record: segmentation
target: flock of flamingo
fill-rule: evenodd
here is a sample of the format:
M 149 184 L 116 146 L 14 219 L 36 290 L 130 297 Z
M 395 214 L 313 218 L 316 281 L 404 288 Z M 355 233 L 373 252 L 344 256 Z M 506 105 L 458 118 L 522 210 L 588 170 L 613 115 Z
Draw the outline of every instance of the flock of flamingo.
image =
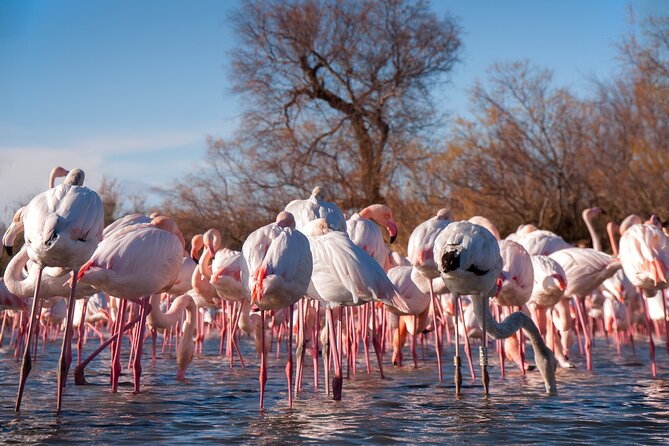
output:
M 220 333 L 220 353 L 231 361 L 246 365 L 237 341 L 244 335 L 251 337 L 260 360 L 260 408 L 263 408 L 268 353 L 276 343 L 277 355 L 285 341 L 288 405 L 302 388 L 305 353 L 312 357 L 314 389 L 318 389 L 319 355 L 323 361 L 326 396 L 341 400 L 344 370 L 355 375 L 361 344 L 368 374 L 372 343 L 382 380 L 385 348 L 392 349 L 392 365 L 403 365 L 403 347 L 409 339 L 413 367 L 418 367 L 417 345 L 433 340 L 441 383 L 443 344 L 453 344 L 455 393 L 460 394 L 462 380 L 460 350 L 463 345 L 471 378 L 476 376 L 471 344 L 478 343 L 480 372 L 485 396 L 489 394 L 488 337 L 496 339 L 502 377 L 507 359 L 517 364 L 523 374 L 536 367 L 541 374 L 547 394 L 557 394 L 556 367 L 574 367 L 569 358 L 576 343 L 586 358 L 587 369 L 592 369 L 592 335 L 612 336 L 620 354 L 620 343 L 634 343 L 634 336 L 649 336 L 653 377 L 656 373 L 654 336 L 667 336 L 666 298 L 662 290 L 668 286 L 669 239 L 655 215 L 645 222 L 637 214 L 607 225 L 613 255 L 605 253 L 592 221 L 603 212 L 598 208 L 585 209 L 582 216 L 591 234 L 593 248 L 574 247 L 556 234 L 527 224 L 502 240 L 492 221 L 481 216 L 455 222 L 446 208 L 416 227 L 410 236 L 406 258 L 389 247 L 380 228 L 387 228 L 391 245 L 399 230 L 389 207 L 375 203 L 348 218 L 316 187 L 308 199 L 290 201 L 275 221 L 249 234 L 240 252 L 223 247 L 220 233 L 215 228 L 192 238 L 190 252 L 176 223 L 167 216 L 130 214 L 104 228 L 102 201 L 96 192 L 84 186 L 84 172 L 57 167 L 51 172 L 49 187 L 17 212 L 2 241 L 6 252 L 12 257 L 0 282 L 0 305 L 4 310 L 0 346 L 9 321 L 16 360 L 23 353 L 15 410 L 19 412 L 25 384 L 39 346 L 62 331 L 63 338 L 58 370 L 57 411 L 61 409 L 63 392 L 70 369 L 75 327 L 77 332 L 78 363 L 74 371 L 75 384 L 85 384 L 84 368 L 106 347 L 111 351 L 111 387 L 116 393 L 122 368 L 121 352 L 124 336 L 129 337 L 135 393 L 140 391 L 143 345 L 152 338 L 152 359 L 155 363 L 157 334 L 163 335 L 163 349 L 176 343 L 177 379 L 183 379 L 194 354 L 201 351 L 206 334 Z M 98 337 L 101 345 L 84 360 L 81 348 L 90 335 Z M 534 366 L 525 357 L 526 336 L 534 349 Z M 14 241 L 23 231 L 25 244 L 14 254 Z M 293 335 L 297 365 L 293 367 Z M 58 177 L 65 177 L 62 184 L 54 185 Z

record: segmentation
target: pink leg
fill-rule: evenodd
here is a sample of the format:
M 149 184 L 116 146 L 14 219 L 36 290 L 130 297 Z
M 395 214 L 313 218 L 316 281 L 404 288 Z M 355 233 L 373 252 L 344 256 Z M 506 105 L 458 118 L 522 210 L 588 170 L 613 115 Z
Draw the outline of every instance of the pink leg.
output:
M 72 358 L 71 343 L 73 333 L 72 330 L 74 311 L 76 301 L 75 297 L 77 281 L 78 269 L 72 270 L 72 287 L 69 300 L 66 327 L 59 362 L 58 377 L 57 408 L 57 413 L 60 411 L 62 402 L 62 393 L 65 386 Z
M 342 392 L 342 385 L 343 383 L 341 371 L 341 364 L 339 361 L 340 357 L 337 350 L 337 342 L 334 331 L 334 325 L 333 310 L 328 308 L 326 316 L 328 320 L 328 326 L 330 341 L 329 343 L 333 353 L 334 369 L 334 376 L 332 380 L 333 398 L 335 400 L 341 400 Z
M 501 377 L 505 379 L 505 362 L 504 341 L 501 339 L 496 340 L 499 355 L 500 365 Z M 500 306 L 495 303 L 495 315 L 498 323 L 501 318 L 500 311 Z
M 463 310 L 461 304 L 459 307 L 459 312 L 462 324 L 463 324 L 465 337 L 465 351 L 469 364 L 472 381 L 476 380 L 473 364 L 473 360 L 471 354 L 471 346 L 469 340 L 468 331 L 466 327 Z
M 365 358 L 367 370 L 367 374 L 371 374 L 371 368 L 369 354 L 369 335 L 368 331 L 369 317 L 369 309 L 373 304 L 370 303 L 365 305 L 363 311 L 364 317 L 362 321 L 361 320 L 362 325 L 361 329 L 363 333 L 363 344 L 365 352 Z
M 642 307 L 647 325 L 648 334 L 649 338 L 649 350 L 650 356 L 652 377 L 656 379 L 656 371 L 655 350 L 655 346 L 652 335 L 651 324 L 650 318 L 648 313 L 647 300 L 643 297 Z
M 576 306 L 577 310 L 578 317 L 581 325 L 585 341 L 585 350 L 586 354 L 587 370 L 592 370 L 591 345 L 592 345 L 590 336 L 589 331 L 586 325 L 582 307 L 581 308 L 581 303 L 580 298 L 574 297 L 574 302 Z
M 414 332 L 411 336 L 411 349 L 412 357 L 414 365 L 414 368 L 418 368 L 417 349 L 416 350 L 417 338 L 417 317 L 415 314 L 413 317 Z
M 0 346 L 1 348 L 2 344 L 4 338 L 4 334 L 6 325 L 7 317 L 7 312 L 6 309 L 3 313 L 3 318 L 2 327 L 0 330 Z
M 381 352 L 381 345 L 379 340 L 377 331 L 376 326 L 376 312 L 372 306 L 372 337 L 373 335 L 372 341 L 375 352 L 379 366 L 380 374 L 381 379 L 384 379 L 384 375 L 383 370 Z
M 38 298 L 43 268 L 42 266 L 39 270 L 33 298 L 32 306 L 28 328 L 28 335 L 21 368 L 19 387 L 15 407 L 15 411 L 18 412 L 20 408 L 23 392 L 26 380 L 31 370 L 31 363 L 30 340 L 34 327 L 36 314 L 36 310 L 38 305 Z
M 663 303 L 664 326 L 665 330 L 665 347 L 668 355 L 669 353 L 669 323 L 667 320 L 667 295 L 668 291 L 666 289 L 662 291 Z
M 314 391 L 318 391 L 318 360 L 319 338 L 320 321 L 319 319 L 320 307 L 320 303 L 314 303 L 316 313 L 312 339 L 313 350 L 312 351 L 312 357 L 314 373 Z
M 294 305 L 291 305 L 290 308 L 289 319 L 288 342 L 287 354 L 288 358 L 286 368 L 285 370 L 287 379 L 289 408 L 292 408 L 293 397 L 292 390 L 293 367 L 292 346 L 293 324 L 293 315 Z
M 260 385 L 260 410 L 263 409 L 265 385 L 267 380 L 266 361 L 265 342 L 265 311 L 260 309 L 261 327 L 261 356 L 260 375 L 259 379 Z
M 121 360 L 120 356 L 121 346 L 123 342 L 123 338 L 121 329 L 123 325 L 127 304 L 127 300 L 123 299 L 120 304 L 118 317 L 117 338 L 114 345 L 112 372 L 112 392 L 116 393 L 118 389 L 118 383 L 121 371 Z
M 151 367 L 155 369 L 156 355 L 156 348 L 157 334 L 157 330 L 154 328 L 151 329 L 152 347 L 152 356 Z
M 78 358 L 77 365 L 80 365 L 82 360 L 83 340 L 85 329 L 85 322 L 87 306 L 87 302 L 88 301 L 84 300 L 83 305 L 81 318 L 79 323 L 77 345 L 77 356 Z
M 432 305 L 433 323 L 433 327 L 435 335 L 435 346 L 437 358 L 438 372 L 439 379 L 439 383 L 441 383 L 443 378 L 442 370 L 441 349 L 438 333 L 437 308 L 436 300 L 436 296 L 434 295 L 432 281 L 429 279 L 430 303 Z
M 227 323 L 227 317 L 226 313 L 228 302 L 222 299 L 221 304 L 221 327 L 220 338 L 219 351 L 219 355 L 223 356 L 223 347 L 225 342 Z
M 306 304 L 306 300 L 303 299 L 297 302 L 298 308 L 298 335 L 296 351 L 297 361 L 297 373 L 295 383 L 295 395 L 297 395 L 301 389 L 304 356 L 305 338 L 305 321 L 304 308 L 303 304 Z
M 138 327 L 138 331 L 136 351 L 133 365 L 134 379 L 134 394 L 140 394 L 140 382 L 142 370 L 141 361 L 143 346 L 145 339 L 144 335 L 146 324 L 146 319 L 151 306 L 148 301 L 149 297 L 143 297 L 140 312 L 140 322 Z

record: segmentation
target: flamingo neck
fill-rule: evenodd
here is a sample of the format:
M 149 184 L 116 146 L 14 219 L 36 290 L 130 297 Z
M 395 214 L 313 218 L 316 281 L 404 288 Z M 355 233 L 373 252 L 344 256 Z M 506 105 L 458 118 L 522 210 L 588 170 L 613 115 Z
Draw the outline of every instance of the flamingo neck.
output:
M 547 394 L 557 395 L 557 389 L 555 377 L 555 360 L 552 352 L 545 344 L 538 329 L 530 317 L 521 312 L 515 312 L 499 323 L 493 318 L 489 308 L 488 297 L 484 297 L 480 296 L 473 296 L 474 313 L 478 322 L 481 327 L 485 326 L 488 334 L 497 339 L 502 339 L 510 337 L 520 329 L 524 329 L 531 342 L 533 347 L 536 365 L 543 377 Z

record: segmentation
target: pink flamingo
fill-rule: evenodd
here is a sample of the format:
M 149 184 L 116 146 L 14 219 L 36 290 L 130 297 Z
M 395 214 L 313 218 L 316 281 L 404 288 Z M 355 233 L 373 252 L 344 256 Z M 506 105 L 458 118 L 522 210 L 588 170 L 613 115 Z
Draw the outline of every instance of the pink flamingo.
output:
M 78 271 L 91 255 L 102 237 L 103 223 L 103 205 L 97 193 L 83 186 L 84 172 L 78 168 L 68 172 L 65 182 L 38 195 L 26 206 L 23 217 L 26 251 L 31 260 L 39 266 L 28 331 L 15 410 L 19 410 L 25 382 L 31 368 L 29 348 L 39 293 L 39 285 L 44 267 L 52 267 L 61 268 L 61 276 L 72 269 L 72 288 L 68 308 L 68 316 L 58 368 L 58 390 L 57 411 L 61 410 L 62 392 L 71 362 L 70 340 Z
M 405 314 L 409 312 L 409 308 L 404 298 L 400 296 L 381 266 L 366 252 L 354 244 L 346 234 L 330 230 L 324 218 L 309 223 L 303 230 L 307 236 L 313 260 L 313 271 L 307 295 L 317 300 L 327 309 L 326 326 L 330 336 L 330 346 L 333 350 L 335 373 L 332 382 L 333 396 L 335 400 L 341 399 L 342 384 L 341 367 L 341 357 L 333 326 L 334 319 L 332 309 L 337 308 L 359 305 L 372 301 L 377 301 L 387 305 L 391 309 Z M 374 344 L 379 364 L 381 364 L 380 345 L 377 339 L 375 326 L 372 330 Z M 341 319 L 338 326 L 338 339 L 341 335 Z M 324 361 L 328 355 L 324 347 Z M 375 318 L 372 314 L 372 323 L 375 324 Z
M 262 333 L 264 333 L 264 311 L 269 310 L 278 310 L 290 306 L 288 361 L 286 372 L 288 384 L 289 406 L 292 407 L 292 323 L 293 305 L 303 297 L 309 285 L 313 264 L 312 256 L 306 236 L 295 229 L 295 218 L 288 212 L 284 211 L 278 214 L 275 222 L 258 229 L 248 236 L 242 247 L 241 277 L 245 292 L 253 304 L 260 308 L 261 316 Z M 266 352 L 263 344 L 261 351 L 260 384 L 260 410 L 263 406 L 266 377 Z M 264 335 L 261 340 L 264 344 Z
M 322 218 L 326 220 L 329 227 L 333 230 L 344 232 L 347 230 L 345 217 L 341 210 L 333 203 L 325 201 L 325 193 L 323 187 L 317 186 L 313 189 L 311 196 L 306 200 L 294 200 L 287 204 L 284 210 L 292 214 L 295 220 L 295 226 L 299 231 L 310 221 Z
M 134 392 L 140 393 L 141 357 L 145 323 L 149 310 L 149 296 L 169 290 L 177 280 L 181 265 L 185 243 L 182 235 L 174 221 L 166 217 L 156 217 L 149 223 L 131 225 L 114 231 L 101 242 L 93 255 L 81 269 L 78 276 L 81 282 L 89 284 L 95 288 L 123 299 L 119 310 L 118 339 L 115 344 L 114 363 L 112 378 L 112 391 L 116 392 L 120 373 L 120 353 L 122 325 L 127 299 L 141 299 L 140 322 L 138 331 L 136 353 L 133 365 L 134 375 Z

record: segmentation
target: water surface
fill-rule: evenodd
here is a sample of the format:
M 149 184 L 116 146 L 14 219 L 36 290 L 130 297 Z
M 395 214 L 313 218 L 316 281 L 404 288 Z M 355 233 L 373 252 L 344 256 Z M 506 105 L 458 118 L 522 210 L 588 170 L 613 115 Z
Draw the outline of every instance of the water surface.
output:
M 516 367 L 507 363 L 507 378 L 500 379 L 497 358 L 491 343 L 491 398 L 483 399 L 479 380 L 472 384 L 465 364 L 463 397 L 455 399 L 452 381 L 452 346 L 446 346 L 443 384 L 437 384 L 436 359 L 431 348 L 419 367 L 392 368 L 389 353 L 385 357 L 386 380 L 380 380 L 376 366 L 368 376 L 360 355 L 357 376 L 344 380 L 343 401 L 332 401 L 325 398 L 321 379 L 319 392 L 314 392 L 311 357 L 306 356 L 303 390 L 295 400 L 293 410 L 287 409 L 284 352 L 281 359 L 271 358 L 264 413 L 258 412 L 258 364 L 249 339 L 240 340 L 247 366 L 230 369 L 228 360 L 218 356 L 218 338 L 207 339 L 204 354 L 195 356 L 184 382 L 177 382 L 174 352 L 159 353 L 156 368 L 151 367 L 149 355 L 145 353 L 141 395 L 132 394 L 132 371 L 125 370 L 118 393 L 112 395 L 109 384 L 109 353 L 105 352 L 87 368 L 88 386 L 74 386 L 71 378 L 66 389 L 62 413 L 56 416 L 56 372 L 59 342 L 51 342 L 33 365 L 19 415 L 13 409 L 20 367 L 5 344 L 0 352 L 0 443 L 49 443 L 100 442 L 193 444 L 198 443 L 326 443 L 330 444 L 453 443 L 487 444 L 502 443 L 619 443 L 669 444 L 669 359 L 662 343 L 657 345 L 658 378 L 651 379 L 647 343 L 638 338 L 635 353 L 626 345 L 619 357 L 605 339 L 597 339 L 593 357 L 595 371 L 588 372 L 577 351 L 571 354 L 579 368 L 558 370 L 558 397 L 545 397 L 540 376 L 535 370 L 523 378 Z M 85 349 L 92 352 L 97 342 L 91 339 Z

